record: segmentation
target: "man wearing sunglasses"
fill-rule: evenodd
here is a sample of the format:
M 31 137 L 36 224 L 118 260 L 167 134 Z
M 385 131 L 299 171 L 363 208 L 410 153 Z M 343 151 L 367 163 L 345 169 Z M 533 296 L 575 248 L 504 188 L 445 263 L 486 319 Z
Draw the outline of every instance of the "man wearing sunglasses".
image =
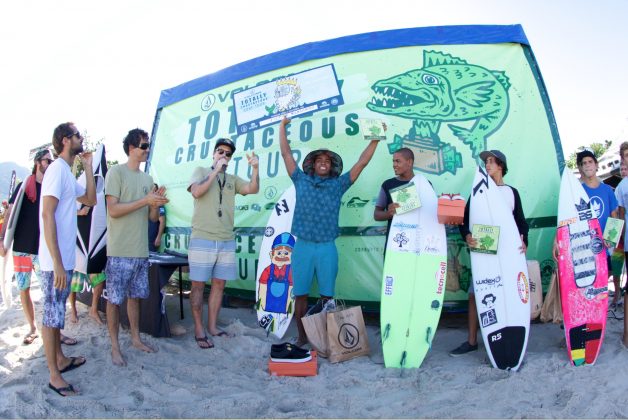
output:
M 295 296 L 295 315 L 299 334 L 297 346 L 307 344 L 307 339 L 301 318 L 306 315 L 308 299 L 314 276 L 317 278 L 320 296 L 324 302 L 333 298 L 338 267 L 338 255 L 335 240 L 339 235 L 338 222 L 342 196 L 358 178 L 371 159 L 377 147 L 378 141 L 370 141 L 350 171 L 342 174 L 343 165 L 341 157 L 336 153 L 326 149 L 321 149 L 310 152 L 303 161 L 303 170 L 298 168 L 287 139 L 286 126 L 291 121 L 285 117 L 280 124 L 280 148 L 287 172 L 295 185 L 296 193 L 296 200 L 291 233 L 298 238 L 293 250 L 292 261 L 294 285 L 293 292 Z
M 105 181 L 105 190 L 107 206 L 107 262 L 105 270 L 107 285 L 107 323 L 112 346 L 111 352 L 113 365 L 126 366 L 126 361 L 121 352 L 119 341 L 119 307 L 126 298 L 132 346 L 147 353 L 153 353 L 157 350 L 141 341 L 139 329 L 139 299 L 149 298 L 148 265 L 149 250 L 147 233 L 149 220 L 159 221 L 159 207 L 164 205 L 169 201 L 165 196 L 165 186 L 153 191 L 153 178 L 140 170 L 140 163 L 146 162 L 150 146 L 148 133 L 138 128 L 129 131 L 123 142 L 123 148 L 129 160 L 125 163 L 113 166 L 108 170 Z
M 203 289 L 206 282 L 211 279 L 211 288 L 208 300 L 208 321 L 207 330 L 211 336 L 226 337 L 227 333 L 218 329 L 217 321 L 226 281 L 235 280 L 237 276 L 236 269 L 234 227 L 235 194 L 247 195 L 257 193 L 259 189 L 258 157 L 254 154 L 246 156 L 252 169 L 251 181 L 247 182 L 240 177 L 225 173 L 236 147 L 232 140 L 225 138 L 216 140 L 211 168 L 199 167 L 193 173 L 188 189 L 194 198 L 194 209 L 192 221 L 192 232 L 188 252 L 192 288 L 190 299 L 194 321 L 195 339 L 200 348 L 207 349 L 215 346 L 208 338 L 202 324 Z
M 74 239 L 77 235 L 76 201 L 88 206 L 93 206 L 97 203 L 91 153 L 83 153 L 83 138 L 72 122 L 59 125 L 54 131 L 52 144 L 59 157 L 47 169 L 41 185 L 39 257 L 41 273 L 41 286 L 44 296 L 43 325 L 42 332 L 45 352 L 50 375 L 49 388 L 62 396 L 76 395 L 79 391 L 64 380 L 61 374 L 81 366 L 87 361 L 83 356 L 67 358 L 62 352 L 60 331 L 64 326 L 66 301 L 70 291 L 72 274 L 76 261 L 76 245 Z M 86 188 L 80 186 L 71 171 L 71 166 L 78 154 L 86 174 Z

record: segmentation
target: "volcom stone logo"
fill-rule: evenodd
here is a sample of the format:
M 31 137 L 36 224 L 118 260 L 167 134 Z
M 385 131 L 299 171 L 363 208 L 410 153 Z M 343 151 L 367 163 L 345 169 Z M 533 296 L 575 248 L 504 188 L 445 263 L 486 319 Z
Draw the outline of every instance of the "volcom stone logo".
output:
M 359 331 L 354 325 L 347 323 L 341 325 L 338 336 L 338 341 L 341 346 L 347 349 L 351 349 L 355 347 L 359 342 Z
M 508 115 L 509 107 L 508 91 L 511 85 L 504 71 L 492 70 L 472 64 L 461 58 L 437 51 L 423 51 L 423 67 L 377 81 L 372 87 L 375 94 L 366 106 L 369 110 L 391 116 L 413 120 L 413 126 L 405 136 L 395 135 L 393 143 L 388 146 L 391 154 L 403 147 L 410 147 L 420 159 L 415 160 L 415 168 L 428 173 L 439 174 L 447 172 L 455 174 L 457 169 L 462 167 L 462 156 L 454 147 L 441 141 L 439 134 L 442 123 L 459 122 L 465 126 L 448 124 L 451 133 L 469 147 L 474 158 L 479 159 L 479 153 L 487 149 L 487 139 L 500 128 Z

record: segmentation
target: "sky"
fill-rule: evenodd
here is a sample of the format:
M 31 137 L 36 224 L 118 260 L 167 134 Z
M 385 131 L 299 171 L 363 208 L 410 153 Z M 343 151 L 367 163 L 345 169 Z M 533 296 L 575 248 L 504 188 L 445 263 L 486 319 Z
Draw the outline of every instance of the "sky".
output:
M 150 133 L 161 91 L 246 60 L 305 43 L 372 31 L 427 26 L 477 24 L 521 24 L 532 47 L 548 91 L 566 157 L 579 146 L 611 139 L 615 148 L 628 139 L 628 82 L 628 50 L 625 45 L 628 35 L 628 0 L 508 0 L 370 1 L 319 0 L 315 1 L 185 1 L 136 0 L 132 1 L 43 1 L 23 0 L 2 3 L 0 13 L 0 120 L 2 132 L 0 162 L 13 161 L 27 167 L 29 150 L 50 141 L 55 127 L 62 122 L 72 121 L 93 140 L 104 139 L 109 159 L 125 161 L 121 140 L 131 128 L 141 127 Z

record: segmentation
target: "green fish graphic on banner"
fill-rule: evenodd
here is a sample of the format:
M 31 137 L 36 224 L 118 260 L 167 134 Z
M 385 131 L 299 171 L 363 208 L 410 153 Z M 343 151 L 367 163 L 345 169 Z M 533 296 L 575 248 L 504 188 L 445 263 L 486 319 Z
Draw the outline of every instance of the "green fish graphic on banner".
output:
M 377 82 L 371 87 L 375 94 L 367 105 L 368 109 L 379 113 L 413 120 L 413 126 L 405 137 L 395 135 L 394 142 L 388 146 L 391 154 L 403 146 L 432 150 L 441 155 L 445 165 L 431 165 L 416 168 L 427 172 L 439 174 L 447 171 L 455 174 L 457 168 L 463 167 L 460 154 L 451 146 L 442 142 L 438 134 L 443 122 L 472 121 L 472 127 L 466 128 L 452 124 L 448 124 L 449 129 L 470 149 L 474 158 L 479 159 L 479 153 L 487 149 L 487 138 L 500 127 L 508 114 L 509 106 L 508 90 L 511 86 L 505 72 L 493 70 L 467 63 L 464 59 L 436 51 L 423 51 L 423 68 L 411 70 Z

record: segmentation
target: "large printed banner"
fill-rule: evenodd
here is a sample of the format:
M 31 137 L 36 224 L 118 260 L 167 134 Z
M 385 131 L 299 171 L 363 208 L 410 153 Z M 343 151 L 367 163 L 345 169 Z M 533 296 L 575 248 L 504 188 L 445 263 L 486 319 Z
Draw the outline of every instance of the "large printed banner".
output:
M 343 156 L 345 172 L 351 168 L 366 145 L 360 130 L 359 118 L 382 119 L 387 126 L 387 141 L 381 141 L 371 162 L 344 196 L 340 213 L 341 235 L 336 242 L 341 259 L 336 291 L 339 298 L 367 302 L 379 302 L 386 223 L 373 221 L 374 204 L 383 180 L 393 177 L 392 154 L 401 147 L 409 147 L 415 154 L 415 171 L 425 174 L 438 193 L 459 193 L 467 198 L 482 150 L 500 149 L 509 161 L 505 181 L 519 190 L 530 227 L 528 258 L 540 261 L 545 287 L 552 272 L 551 246 L 556 226 L 557 193 L 564 160 L 549 101 L 534 57 L 520 25 L 420 28 L 366 34 L 309 44 L 256 59 L 162 92 L 155 124 L 149 169 L 156 182 L 168 188 L 166 247 L 186 254 L 194 200 L 186 190 L 191 174 L 197 166 L 210 166 L 215 140 L 226 135 L 235 141 L 237 149 L 227 171 L 247 179 L 251 174 L 245 154 L 254 151 L 260 156 L 261 189 L 257 195 L 239 196 L 236 201 L 236 239 L 240 280 L 228 284 L 239 289 L 254 290 L 257 259 L 266 223 L 283 191 L 292 185 L 279 152 L 278 129 L 276 111 L 267 104 L 254 110 L 245 106 L 247 97 L 254 98 L 256 92 L 288 92 L 285 81 L 326 69 L 331 70 L 337 87 L 338 94 L 320 89 L 316 101 L 339 97 L 338 103 L 297 114 L 289 125 L 288 136 L 299 166 L 310 151 L 325 147 Z M 448 228 L 449 264 L 446 301 L 465 300 L 471 274 L 468 251 L 456 228 Z M 299 97 L 290 106 L 302 110 L 314 102 Z M 241 129 L 254 122 L 254 129 Z

